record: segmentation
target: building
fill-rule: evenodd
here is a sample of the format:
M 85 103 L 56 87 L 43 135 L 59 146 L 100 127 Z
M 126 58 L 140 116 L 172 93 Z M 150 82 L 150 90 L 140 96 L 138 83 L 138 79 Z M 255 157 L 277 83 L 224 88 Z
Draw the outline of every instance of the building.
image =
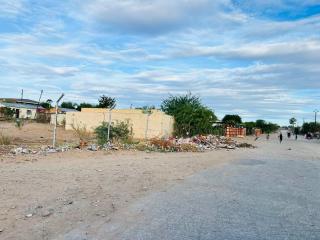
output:
M 39 102 L 28 99 L 5 98 L 4 98 L 0 98 L 0 108 L 9 108 L 15 111 L 14 117 L 16 118 L 25 119 L 35 119 L 37 115 L 37 112 L 41 112 L 45 110 L 44 108 L 39 105 Z
M 159 110 L 152 110 L 150 114 L 145 114 L 142 110 L 134 109 L 115 109 L 111 111 L 111 116 L 108 109 L 90 108 L 84 108 L 79 112 L 67 112 L 65 126 L 67 130 L 71 130 L 75 128 L 81 128 L 85 127 L 88 131 L 92 132 L 99 126 L 104 122 L 109 122 L 109 119 L 111 119 L 111 123 L 115 124 L 120 121 L 128 123 L 130 127 L 133 137 L 137 139 L 152 138 L 160 138 L 172 136 L 174 129 L 174 118 L 170 116 Z

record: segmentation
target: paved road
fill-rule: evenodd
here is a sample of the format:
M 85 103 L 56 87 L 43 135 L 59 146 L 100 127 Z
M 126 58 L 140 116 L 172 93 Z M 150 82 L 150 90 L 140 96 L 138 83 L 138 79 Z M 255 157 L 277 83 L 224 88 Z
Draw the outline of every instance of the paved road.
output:
M 118 235 L 116 239 L 140 240 L 144 239 L 161 240 L 189 240 L 200 239 L 235 240 L 266 239 L 275 240 L 279 239 L 320 240 L 320 161 L 305 159 L 282 159 L 268 158 L 264 159 L 260 157 L 259 159 L 243 159 L 235 161 L 220 168 L 207 170 L 191 177 L 182 183 L 165 192 L 155 193 L 136 204 L 132 210 L 137 214 L 137 222 L 131 223 Z

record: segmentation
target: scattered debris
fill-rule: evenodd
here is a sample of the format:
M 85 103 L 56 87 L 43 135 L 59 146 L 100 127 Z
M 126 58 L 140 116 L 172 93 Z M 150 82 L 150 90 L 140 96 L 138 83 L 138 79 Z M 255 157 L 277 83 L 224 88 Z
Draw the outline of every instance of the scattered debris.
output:
M 54 210 L 53 209 L 50 209 L 43 211 L 41 214 L 42 217 L 48 217 L 54 213 Z
M 95 152 L 100 150 L 104 151 L 119 150 L 121 149 L 126 150 L 135 150 L 149 152 L 159 151 L 162 152 L 199 152 L 212 150 L 217 149 L 224 149 L 231 150 L 239 148 L 256 148 L 252 145 L 247 143 L 238 143 L 233 139 L 222 136 L 208 135 L 206 136 L 200 135 L 192 137 L 184 138 L 177 138 L 159 139 L 155 138 L 144 142 L 128 144 L 114 143 L 108 143 L 101 146 L 97 144 L 91 144 L 87 145 L 86 150 Z M 44 146 L 39 149 L 32 149 L 25 147 L 19 147 L 11 149 L 11 154 L 15 155 L 19 155 L 34 154 L 32 155 L 40 154 L 44 155 L 54 153 L 65 152 L 75 148 L 66 144 L 65 146 L 60 146 L 56 148 L 53 148 L 49 146 Z M 81 146 L 75 147 L 81 150 Z

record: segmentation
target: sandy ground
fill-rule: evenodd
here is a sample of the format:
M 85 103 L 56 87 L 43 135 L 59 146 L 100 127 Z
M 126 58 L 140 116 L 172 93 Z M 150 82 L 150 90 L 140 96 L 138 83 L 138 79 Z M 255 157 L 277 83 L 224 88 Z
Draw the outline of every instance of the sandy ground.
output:
M 16 240 L 25 239 L 39 240 L 46 239 L 54 239 L 80 227 L 93 231 L 98 225 L 93 223 L 105 224 L 112 221 L 126 211 L 127 207 L 142 197 L 156 191 L 164 191 L 169 187 L 182 181 L 187 177 L 207 168 L 217 167 L 234 160 L 248 156 L 261 155 L 270 153 L 275 154 L 303 156 L 310 153 L 315 158 L 319 157 L 319 147 L 317 152 L 312 151 L 314 146 L 304 142 L 304 148 L 298 150 L 294 144 L 295 151 L 289 151 L 284 143 L 281 148 L 275 146 L 279 143 L 275 140 L 267 142 L 264 138 L 255 143 L 251 137 L 239 141 L 244 141 L 258 145 L 257 149 L 220 150 L 202 153 L 149 153 L 129 151 L 111 152 L 92 152 L 77 150 L 45 156 L 37 155 L 16 156 L 0 155 L 0 238 Z M 10 134 L 25 141 L 33 142 L 34 137 L 28 139 L 31 129 L 35 126 L 26 124 L 23 129 Z M 46 126 L 43 126 L 43 132 L 38 131 L 32 135 L 39 139 L 46 138 L 51 135 Z M 70 131 L 60 135 L 60 141 L 69 138 Z M 2 131 L 8 133 L 5 125 L 1 125 Z M 78 139 L 70 135 L 70 139 Z
M 230 151 L 222 150 L 204 153 L 168 153 L 118 152 L 113 153 L 74 151 L 46 156 L 26 156 L 14 157 L 2 156 L 0 166 L 0 219 L 1 239 L 51 239 L 80 225 L 87 224 L 99 220 L 112 221 L 112 216 L 119 210 L 123 209 L 136 199 L 141 197 L 152 191 L 164 189 L 168 186 L 180 181 L 198 171 L 204 169 L 221 164 L 236 157 L 238 151 L 246 152 L 251 150 Z
M 0 121 L 0 134 L 10 137 L 12 145 L 25 145 L 37 147 L 43 145 L 51 145 L 53 136 L 53 126 L 48 124 L 34 123 L 26 121 L 22 128 L 20 129 L 15 126 L 14 122 L 6 122 Z M 58 144 L 69 143 L 78 143 L 79 141 L 78 137 L 74 133 L 73 131 L 67 131 L 61 127 L 57 127 L 57 140 Z

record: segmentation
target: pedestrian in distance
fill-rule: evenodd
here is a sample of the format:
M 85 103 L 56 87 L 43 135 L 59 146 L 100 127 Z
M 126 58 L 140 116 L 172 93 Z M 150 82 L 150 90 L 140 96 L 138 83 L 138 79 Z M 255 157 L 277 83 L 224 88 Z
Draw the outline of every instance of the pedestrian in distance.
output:
M 282 133 L 280 133 L 279 137 L 280 145 L 282 143 L 283 137 Z

